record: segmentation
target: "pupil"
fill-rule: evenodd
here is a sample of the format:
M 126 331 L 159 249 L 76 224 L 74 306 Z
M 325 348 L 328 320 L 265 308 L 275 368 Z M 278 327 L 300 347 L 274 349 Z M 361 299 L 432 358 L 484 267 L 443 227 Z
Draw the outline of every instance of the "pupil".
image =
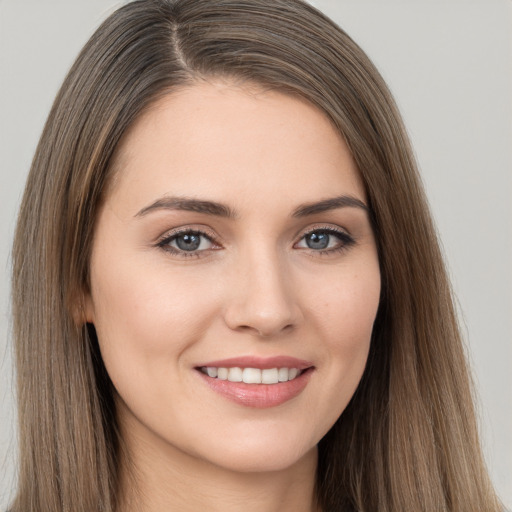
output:
M 319 232 L 320 233 L 312 233 L 306 236 L 306 242 L 309 248 L 314 249 L 324 249 L 328 247 L 329 241 L 329 236 L 327 233 L 323 233 Z
M 184 234 L 176 238 L 176 243 L 179 249 L 186 251 L 191 251 L 195 250 L 199 247 L 200 243 L 200 236 L 193 234 Z

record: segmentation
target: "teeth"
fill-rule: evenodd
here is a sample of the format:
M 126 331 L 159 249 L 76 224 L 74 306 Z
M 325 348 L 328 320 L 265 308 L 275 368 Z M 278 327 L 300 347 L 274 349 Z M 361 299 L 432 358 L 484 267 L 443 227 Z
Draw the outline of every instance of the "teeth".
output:
M 234 367 L 229 369 L 228 374 L 228 381 L 233 382 L 242 382 L 242 369 L 237 367 Z
M 265 369 L 261 371 L 261 382 L 265 384 L 276 384 L 279 382 L 278 375 L 278 370 L 279 369 L 276 368 L 272 369 Z
M 262 383 L 262 372 L 260 369 L 250 368 L 245 368 L 242 375 L 244 384 L 245 383 L 252 384 L 258 384 Z
M 201 371 L 212 378 L 217 378 L 221 380 L 227 380 L 231 382 L 243 382 L 249 384 L 276 384 L 280 382 L 286 382 L 294 379 L 300 375 L 301 371 L 296 368 L 274 368 L 270 369 L 246 368 L 234 367 L 230 368 L 202 367 Z
M 213 378 L 217 377 L 218 373 L 218 369 L 214 367 L 208 367 L 206 368 L 207 374 L 208 376 Z
M 221 380 L 227 380 L 228 378 L 228 369 L 226 368 L 218 368 L 217 371 L 217 378 Z

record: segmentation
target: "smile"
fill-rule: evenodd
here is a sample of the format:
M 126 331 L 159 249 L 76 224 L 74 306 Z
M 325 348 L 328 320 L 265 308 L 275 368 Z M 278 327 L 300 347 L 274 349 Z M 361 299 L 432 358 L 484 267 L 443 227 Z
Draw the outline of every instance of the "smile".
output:
M 248 368 L 232 367 L 210 367 L 201 367 L 200 371 L 209 377 L 232 382 L 242 382 L 248 384 L 277 384 L 281 382 L 287 382 L 296 379 L 302 372 L 297 368 L 273 368 L 263 369 L 247 367 Z
M 307 385 L 316 368 L 312 362 L 286 356 L 281 356 L 264 358 L 249 356 L 221 360 L 204 362 L 196 367 L 197 373 L 208 387 L 217 394 L 230 401 L 242 406 L 254 408 L 264 408 L 275 407 L 285 403 L 300 395 Z

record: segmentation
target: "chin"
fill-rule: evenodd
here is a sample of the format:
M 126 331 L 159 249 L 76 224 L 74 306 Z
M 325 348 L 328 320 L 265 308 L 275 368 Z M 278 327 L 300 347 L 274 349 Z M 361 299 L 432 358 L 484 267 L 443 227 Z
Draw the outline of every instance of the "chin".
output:
M 207 454 L 203 452 L 202 458 L 229 471 L 241 473 L 258 473 L 283 471 L 293 466 L 305 458 L 312 457 L 316 460 L 317 448 L 316 444 L 306 444 L 292 440 L 287 433 L 279 435 L 271 435 L 272 439 L 263 439 L 255 440 L 248 437 L 242 439 L 238 442 L 231 442 L 229 447 L 216 445 L 216 450 L 212 452 L 211 447 Z

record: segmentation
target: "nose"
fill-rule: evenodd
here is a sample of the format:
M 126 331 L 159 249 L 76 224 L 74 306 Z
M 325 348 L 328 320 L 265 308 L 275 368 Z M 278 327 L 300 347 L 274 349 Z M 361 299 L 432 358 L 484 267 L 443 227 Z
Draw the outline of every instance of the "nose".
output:
M 267 338 L 293 330 L 300 323 L 302 316 L 297 294 L 294 288 L 290 273 L 285 261 L 276 253 L 270 254 L 264 254 L 260 251 L 251 257 L 241 258 L 243 261 L 236 265 L 231 273 L 230 286 L 230 297 L 224 313 L 226 323 L 230 329 Z

